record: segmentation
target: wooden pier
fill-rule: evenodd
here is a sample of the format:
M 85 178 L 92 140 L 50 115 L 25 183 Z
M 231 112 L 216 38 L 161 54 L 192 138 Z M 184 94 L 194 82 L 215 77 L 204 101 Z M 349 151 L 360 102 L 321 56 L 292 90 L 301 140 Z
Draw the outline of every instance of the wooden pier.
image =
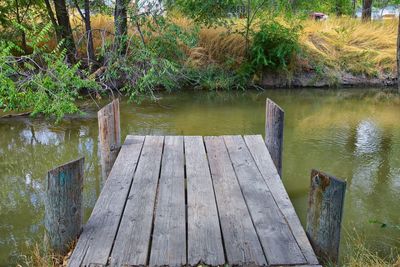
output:
M 266 105 L 266 135 L 264 140 L 260 135 L 232 136 L 127 136 L 124 144 L 120 147 L 119 101 L 115 100 L 98 112 L 104 186 L 88 221 L 82 229 L 82 217 L 83 158 L 58 167 L 48 172 L 47 179 L 45 225 L 50 247 L 56 255 L 65 255 L 71 244 L 79 236 L 77 243 L 67 262 L 69 267 L 120 266 L 289 266 L 320 266 L 318 260 L 333 266 L 338 263 L 341 225 L 346 182 L 312 169 L 307 217 L 307 232 L 302 226 L 281 180 L 284 111 L 268 98 Z
M 96 204 L 89 220 L 85 225 L 67 266 L 195 266 L 201 264 L 212 266 L 221 266 L 227 264 L 231 266 L 318 266 L 318 261 L 310 243 L 289 198 L 262 136 L 258 135 L 224 136 L 212 137 L 190 136 L 127 136 Z

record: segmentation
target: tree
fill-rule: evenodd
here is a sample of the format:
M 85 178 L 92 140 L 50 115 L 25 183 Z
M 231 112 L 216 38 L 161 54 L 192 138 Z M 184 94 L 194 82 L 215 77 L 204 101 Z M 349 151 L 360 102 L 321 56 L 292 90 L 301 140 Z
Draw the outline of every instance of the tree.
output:
M 19 0 L 15 0 L 15 10 L 16 20 L 18 24 L 22 25 L 24 17 L 24 16 L 27 12 L 29 10 L 30 6 L 32 3 L 32 1 L 28 1 L 25 3 L 21 3 L 21 1 Z M 21 46 L 25 53 L 27 53 L 26 32 L 22 30 L 21 33 Z M 22 9 L 21 4 L 25 4 L 25 11 L 20 10 Z
M 192 18 L 199 23 L 203 23 L 207 26 L 217 25 L 226 23 L 227 19 L 230 15 L 233 7 L 243 7 L 245 11 L 245 24 L 243 28 L 237 32 L 245 38 L 245 48 L 247 56 L 249 55 L 250 41 L 252 30 L 252 26 L 257 17 L 269 3 L 270 11 L 275 12 L 276 10 L 276 3 L 271 3 L 267 0 L 221 0 L 217 1 L 213 0 L 190 1 L 184 0 L 176 0 L 172 5 L 184 14 Z
M 44 9 L 43 2 L 39 1 L 29 0 L 10 0 L 8 1 L 2 1 L 0 4 L 0 17 L 1 37 L 7 39 L 18 40 L 21 47 L 25 54 L 29 53 L 30 49 L 27 44 L 26 31 L 30 29 L 31 20 L 36 22 L 39 18 L 43 17 L 43 13 Z M 46 23 L 46 21 L 40 20 L 41 22 Z
M 52 7 L 49 0 L 45 0 L 46 7 L 51 21 L 55 30 L 58 42 L 63 41 L 63 45 L 67 52 L 67 58 L 70 63 L 75 63 L 75 56 L 77 52 L 74 40 L 70 23 L 69 16 L 65 0 L 53 0 L 54 4 L 55 16 Z
M 362 5 L 362 21 L 366 22 L 371 20 L 372 8 L 372 0 L 363 0 Z
M 130 0 L 116 0 L 115 5 L 114 19 L 115 31 L 114 47 L 120 54 L 124 54 L 126 50 L 127 42 L 126 38 L 127 32 L 127 8 L 129 1 Z
M 90 69 L 92 68 L 92 64 L 96 61 L 94 48 L 93 39 L 93 35 L 91 26 L 90 13 L 90 1 L 88 0 L 84 0 L 84 15 L 80 8 L 78 3 L 77 0 L 74 0 L 74 3 L 85 24 L 85 33 L 87 40 L 87 45 L 88 61 L 88 65 Z

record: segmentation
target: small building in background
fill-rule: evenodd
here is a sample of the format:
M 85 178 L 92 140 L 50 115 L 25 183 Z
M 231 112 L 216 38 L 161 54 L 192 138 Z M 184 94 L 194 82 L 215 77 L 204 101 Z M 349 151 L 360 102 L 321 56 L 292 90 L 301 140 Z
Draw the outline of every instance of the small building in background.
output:
M 328 19 L 328 15 L 325 14 L 320 12 L 312 12 L 309 17 L 311 17 L 309 18 L 317 21 L 323 21 Z

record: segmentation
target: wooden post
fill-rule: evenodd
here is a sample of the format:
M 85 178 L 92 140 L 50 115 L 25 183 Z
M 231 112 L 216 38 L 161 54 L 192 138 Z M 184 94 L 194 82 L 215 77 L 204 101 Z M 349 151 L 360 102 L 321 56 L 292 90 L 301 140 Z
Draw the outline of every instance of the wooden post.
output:
M 121 145 L 120 124 L 120 120 L 119 101 L 120 100 L 116 99 L 98 111 L 98 115 L 99 135 L 100 142 L 101 158 L 102 174 L 103 180 L 106 180 L 118 155 Z
M 282 176 L 282 162 L 283 140 L 284 116 L 284 111 L 276 104 L 271 100 L 267 98 L 266 105 L 266 113 L 265 136 L 265 142 L 268 149 L 270 153 L 272 159 L 277 169 L 280 176 Z
M 307 224 L 306 231 L 316 254 L 323 264 L 331 263 L 338 264 L 339 254 L 340 235 L 346 185 L 346 182 L 329 175 L 323 173 L 316 170 L 312 170 L 311 175 L 311 186 L 309 196 L 309 203 L 307 215 Z
M 76 160 L 49 171 L 47 175 L 47 186 L 45 204 L 45 226 L 50 247 L 54 252 L 60 255 L 65 255 L 73 242 L 78 236 L 81 230 L 83 217 L 83 208 L 82 197 L 84 170 L 84 157 Z

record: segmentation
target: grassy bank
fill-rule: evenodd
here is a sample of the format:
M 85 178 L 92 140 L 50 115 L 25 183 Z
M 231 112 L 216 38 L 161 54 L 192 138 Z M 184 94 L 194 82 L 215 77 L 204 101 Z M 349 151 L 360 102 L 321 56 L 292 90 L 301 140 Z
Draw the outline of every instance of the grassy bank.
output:
M 301 24 L 299 39 L 301 50 L 297 53 L 285 72 L 289 73 L 314 72 L 328 76 L 336 72 L 348 73 L 352 75 L 366 77 L 394 77 L 396 69 L 396 54 L 397 20 L 393 19 L 363 23 L 359 20 L 347 17 L 337 18 L 333 17 L 326 21 L 315 21 L 307 19 L 293 21 L 289 22 L 281 18 L 277 20 L 285 25 L 290 24 Z M 246 60 L 245 39 L 243 35 L 233 32 L 243 26 L 243 21 L 235 20 L 233 29 L 220 26 L 208 28 L 204 26 L 200 28 L 197 34 L 198 41 L 194 47 L 188 47 L 182 44 L 182 48 L 186 55 L 182 63 L 200 68 L 212 65 L 219 66 L 226 69 L 229 61 L 229 68 L 237 68 Z M 94 32 L 95 46 L 99 51 L 107 40 L 112 41 L 113 23 L 112 17 L 101 15 L 93 16 L 92 23 Z M 171 20 L 182 28 L 190 29 L 194 27 L 194 22 L 179 15 L 174 15 Z M 82 34 L 83 25 L 77 19 L 73 19 L 73 25 L 77 30 L 77 36 Z M 139 34 L 135 28 L 130 28 L 129 32 L 131 36 Z M 259 21 L 253 24 L 253 30 L 258 31 Z M 82 42 L 80 50 L 84 53 L 85 46 Z
M 99 98 L 104 92 L 118 91 L 134 100 L 143 95 L 154 98 L 154 90 L 161 89 L 169 91 L 190 88 L 209 90 L 223 90 L 276 87 L 294 87 L 356 85 L 394 85 L 396 66 L 396 30 L 397 20 L 377 21 L 366 23 L 350 18 L 331 18 L 326 21 L 315 21 L 307 19 L 275 17 L 266 14 L 262 15 L 251 24 L 250 33 L 246 39 L 244 19 L 227 20 L 210 28 L 180 15 L 171 13 L 167 16 L 154 19 L 147 17 L 140 27 L 129 22 L 126 50 L 122 56 L 113 49 L 114 27 L 113 17 L 99 14 L 92 16 L 91 21 L 97 60 L 89 64 L 87 59 L 84 26 L 76 13 L 71 18 L 80 61 L 73 66 L 66 64 L 64 52 L 52 37 L 51 24 L 27 33 L 27 40 L 32 43 L 33 53 L 14 58 L 15 51 L 20 51 L 13 43 L 1 42 L 0 85 L 0 109 L 22 112 L 26 110 L 36 114 L 46 114 L 61 119 L 65 114 L 80 112 L 75 103 L 82 93 L 90 92 L 92 98 Z M 43 48 L 42 44 L 47 44 L 51 49 Z
M 326 21 L 301 20 L 302 29 L 300 36 L 300 44 L 304 49 L 304 53 L 299 55 L 294 67 L 309 67 L 313 64 L 323 64 L 334 69 L 347 71 L 357 74 L 363 74 L 372 76 L 382 73 L 393 74 L 396 69 L 396 54 L 397 20 L 393 19 L 363 23 L 359 20 L 346 17 L 337 18 L 333 17 Z M 198 45 L 193 48 L 186 48 L 188 62 L 201 66 L 212 63 L 224 63 L 227 58 L 233 58 L 237 64 L 241 64 L 245 56 L 245 40 L 240 34 L 228 33 L 228 29 L 224 27 L 201 27 L 198 36 Z M 97 15 L 92 18 L 92 24 L 95 34 L 94 39 L 96 48 L 100 49 L 105 40 L 111 41 L 113 30 L 113 17 L 103 15 Z M 172 20 L 178 25 L 188 28 L 193 27 L 193 22 L 188 19 L 176 15 Z M 83 26 L 78 19 L 73 19 L 73 25 L 78 29 L 77 36 L 82 34 Z M 130 34 L 137 34 L 136 29 L 130 28 Z M 84 46 L 81 46 L 81 53 L 83 53 Z

